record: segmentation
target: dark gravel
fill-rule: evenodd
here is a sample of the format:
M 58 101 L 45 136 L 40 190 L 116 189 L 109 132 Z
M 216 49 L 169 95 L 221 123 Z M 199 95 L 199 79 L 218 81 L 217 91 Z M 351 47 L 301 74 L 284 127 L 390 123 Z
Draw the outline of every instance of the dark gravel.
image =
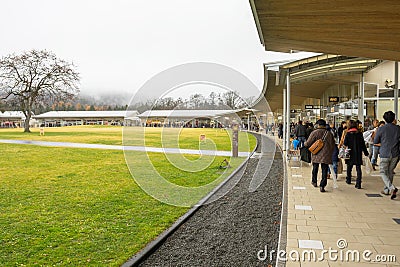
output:
M 266 266 L 270 264 L 275 265 L 275 257 L 272 261 L 268 258 L 262 261 L 258 259 L 257 253 L 267 246 L 269 251 L 277 249 L 279 234 L 284 174 L 282 156 L 267 138 L 256 135 L 259 140 L 258 152 L 263 152 L 263 156 L 250 159 L 245 169 L 236 175 L 244 174 L 243 176 L 233 189 L 223 197 L 202 207 L 161 245 L 158 249 L 139 266 Z M 262 184 L 253 192 L 249 192 L 249 188 L 255 172 L 256 178 Z M 271 166 L 270 173 L 266 176 L 269 166 Z M 233 177 L 232 181 L 237 181 L 239 177 Z

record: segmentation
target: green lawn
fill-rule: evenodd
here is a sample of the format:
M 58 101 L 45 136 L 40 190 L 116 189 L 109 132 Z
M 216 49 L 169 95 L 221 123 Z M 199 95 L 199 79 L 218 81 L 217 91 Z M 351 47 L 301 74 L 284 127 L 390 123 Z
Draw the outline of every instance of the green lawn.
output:
M 1 153 L 0 166 L 0 266 L 42 266 L 58 265 L 65 266 L 119 266 L 169 226 L 189 209 L 165 204 L 152 198 L 140 188 L 130 174 L 122 151 L 60 148 L 20 145 L 0 144 Z M 224 172 L 217 167 L 224 157 L 167 155 L 176 166 L 170 163 L 164 154 L 154 153 L 131 152 L 128 157 L 131 165 L 144 166 L 144 159 L 170 183 L 191 188 L 204 187 L 203 194 L 193 195 L 191 201 L 195 202 L 222 180 L 242 162 L 245 158 L 229 159 L 233 167 Z M 108 140 L 112 145 L 121 135 L 121 128 L 109 127 L 100 128 L 92 127 L 75 129 L 69 128 L 55 128 L 54 132 L 46 131 L 46 138 L 50 141 L 98 142 L 103 143 Z M 41 140 L 37 133 L 25 134 L 15 130 L 0 129 L 0 138 Z M 135 176 L 140 176 L 142 180 L 152 180 L 153 175 L 148 168 L 139 168 Z M 188 138 L 183 144 L 193 142 L 198 146 L 198 130 L 181 134 Z M 184 171 L 179 165 L 194 164 L 202 167 L 198 172 Z M 223 139 L 218 133 L 205 131 L 208 137 L 215 134 L 221 144 L 226 144 L 227 134 Z

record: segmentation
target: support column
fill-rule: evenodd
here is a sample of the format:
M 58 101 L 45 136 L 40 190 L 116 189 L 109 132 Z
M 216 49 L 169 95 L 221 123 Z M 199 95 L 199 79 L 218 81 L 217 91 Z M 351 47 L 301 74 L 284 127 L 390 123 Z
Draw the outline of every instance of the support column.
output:
M 396 116 L 396 120 L 398 120 L 399 116 L 398 115 L 398 108 L 399 90 L 398 92 L 399 86 L 399 68 L 399 64 L 397 61 L 393 64 L 395 64 L 395 68 L 394 85 L 394 112 Z
M 358 120 L 360 120 L 363 126 L 364 124 L 364 72 L 362 72 L 359 86 L 359 95 L 358 100 L 359 98 L 358 105 Z
M 289 150 L 290 148 L 290 109 L 291 105 L 290 96 L 290 72 L 288 69 L 286 80 L 286 90 L 287 88 L 286 97 L 287 95 L 286 106 L 287 111 L 286 116 L 287 114 L 286 121 L 286 149 Z
M 283 91 L 283 110 L 282 114 L 283 122 L 283 141 L 282 146 L 284 151 L 286 151 L 286 119 L 286 111 L 287 113 L 286 106 L 286 88 L 284 88 Z

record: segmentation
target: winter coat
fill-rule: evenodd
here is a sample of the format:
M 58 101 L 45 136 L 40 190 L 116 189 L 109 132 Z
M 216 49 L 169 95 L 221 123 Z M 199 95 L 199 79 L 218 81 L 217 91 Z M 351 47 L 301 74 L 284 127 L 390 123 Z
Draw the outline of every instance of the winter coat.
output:
M 353 127 L 352 129 L 348 130 L 346 135 L 344 139 L 344 145 L 351 149 L 350 152 L 350 159 L 346 159 L 346 164 L 355 165 L 362 165 L 362 153 L 364 152 L 365 155 L 368 156 L 368 150 L 367 150 L 363 136 L 363 134 Z
M 305 135 L 306 139 L 308 139 L 311 133 L 314 129 L 313 127 L 309 126 L 308 126 L 306 130 L 306 137 Z
M 316 155 L 312 154 L 311 157 L 311 162 L 313 163 L 317 163 L 332 164 L 332 156 L 334 151 L 335 141 L 331 132 L 326 130 L 326 127 L 318 127 L 317 129 L 312 132 L 311 133 L 308 139 L 305 143 L 305 147 L 310 147 L 315 141 L 322 138 L 325 132 L 327 132 L 325 140 L 324 145 L 322 148 Z
M 332 156 L 332 161 L 334 162 L 338 162 L 339 158 L 338 159 L 339 150 L 337 146 L 335 144 L 334 149 Z
M 295 129 L 295 136 L 298 137 L 306 137 L 306 126 L 301 124 L 298 124 Z

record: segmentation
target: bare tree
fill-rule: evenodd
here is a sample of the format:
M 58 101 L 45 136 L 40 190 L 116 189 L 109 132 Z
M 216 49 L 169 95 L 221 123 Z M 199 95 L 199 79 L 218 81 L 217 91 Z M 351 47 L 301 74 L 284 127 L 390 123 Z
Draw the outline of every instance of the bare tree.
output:
M 4 100 L 10 105 L 21 110 L 26 115 L 24 132 L 30 132 L 29 127 L 29 123 L 35 106 L 51 105 L 54 101 L 69 100 L 73 99 L 79 92 L 78 86 L 80 78 L 73 64 L 57 58 L 53 53 L 43 50 L 41 51 L 34 50 L 18 55 L 12 54 L 0 59 L 0 99 Z
M 223 92 L 222 97 L 223 103 L 227 106 L 233 109 L 242 108 L 246 106 L 246 102 L 240 97 L 238 92 L 232 91 L 228 91 L 224 93 Z

